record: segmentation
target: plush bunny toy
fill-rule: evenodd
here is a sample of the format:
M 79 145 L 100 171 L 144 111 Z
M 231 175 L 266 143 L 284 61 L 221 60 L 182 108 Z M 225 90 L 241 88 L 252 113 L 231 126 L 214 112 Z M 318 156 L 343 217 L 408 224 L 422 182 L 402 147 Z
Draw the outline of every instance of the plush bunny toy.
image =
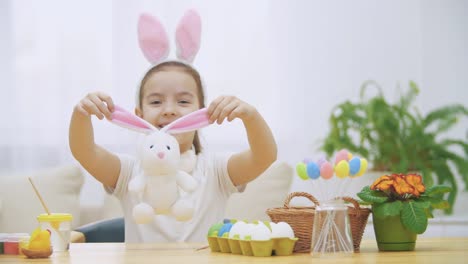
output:
M 170 214 L 180 221 L 186 221 L 191 218 L 194 210 L 190 201 L 179 199 L 179 188 L 187 192 L 193 192 L 198 185 L 193 177 L 181 170 L 179 145 L 177 141 L 171 134 L 179 133 L 196 130 L 209 124 L 206 109 L 198 110 L 175 121 L 159 130 L 149 123 L 117 106 L 112 114 L 112 122 L 130 129 L 147 134 L 139 150 L 141 172 L 129 182 L 129 192 L 134 193 L 141 202 L 133 208 L 133 216 L 136 223 L 142 224 L 151 222 L 155 214 Z M 142 13 L 139 18 L 138 25 L 138 40 L 139 46 L 145 58 L 151 63 L 153 67 L 168 60 L 170 48 L 169 38 L 163 25 L 157 18 L 147 13 Z M 176 51 L 176 58 L 171 59 L 188 65 L 192 63 L 200 48 L 201 32 L 201 18 L 196 10 L 189 9 L 180 20 L 175 33 Z M 136 98 L 137 105 L 139 105 L 139 89 Z
M 112 114 L 111 122 L 123 127 L 146 134 L 144 139 L 138 150 L 139 160 L 141 167 L 141 172 L 129 181 L 128 191 L 136 195 L 140 202 L 133 209 L 133 216 L 136 223 L 141 224 L 145 224 L 151 222 L 155 214 L 166 214 L 174 216 L 178 221 L 186 221 L 192 218 L 194 208 L 190 201 L 179 199 L 179 187 L 186 192 L 192 192 L 197 188 L 197 183 L 194 178 L 184 171 L 179 170 L 180 152 L 178 141 L 171 134 L 181 133 L 196 130 L 205 126 L 209 125 L 209 121 L 206 108 L 201 109 L 191 113 L 176 120 L 159 130 L 151 124 L 135 115 L 130 113 L 116 105 L 115 110 Z

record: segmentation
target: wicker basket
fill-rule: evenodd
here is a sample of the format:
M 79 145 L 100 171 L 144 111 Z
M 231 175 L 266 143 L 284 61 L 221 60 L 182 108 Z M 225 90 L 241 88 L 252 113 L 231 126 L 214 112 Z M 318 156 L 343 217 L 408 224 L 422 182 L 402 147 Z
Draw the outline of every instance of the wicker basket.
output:
M 305 192 L 294 192 L 289 194 L 284 203 L 284 206 L 280 208 L 271 208 L 267 210 L 267 213 L 273 222 L 286 222 L 291 226 L 298 240 L 294 248 L 294 252 L 310 252 L 315 212 L 315 206 L 321 205 L 316 198 L 310 194 Z M 353 204 L 353 206 L 348 206 L 348 212 L 353 240 L 354 252 L 360 252 L 360 245 L 364 230 L 371 210 L 368 208 L 361 208 L 358 202 L 354 199 L 350 197 L 340 197 L 345 201 Z M 293 197 L 305 197 L 314 203 L 314 206 L 308 207 L 290 207 L 289 204 Z
M 310 252 L 313 225 L 315 210 L 315 206 L 320 204 L 315 197 L 308 193 L 302 192 L 294 192 L 289 194 L 284 203 L 284 207 L 276 208 L 272 208 L 268 209 L 266 213 L 267 213 L 273 222 L 285 222 L 289 224 L 293 230 L 295 235 L 298 239 L 294 248 L 294 252 Z M 314 206 L 308 207 L 290 207 L 289 204 L 293 197 L 305 197 L 314 203 Z
M 350 197 L 341 197 L 344 201 L 354 204 L 348 207 L 348 214 L 350 219 L 350 223 L 353 241 L 354 252 L 360 252 L 360 245 L 364 230 L 367 223 L 368 219 L 371 209 L 367 208 L 361 208 L 358 202 L 354 199 Z

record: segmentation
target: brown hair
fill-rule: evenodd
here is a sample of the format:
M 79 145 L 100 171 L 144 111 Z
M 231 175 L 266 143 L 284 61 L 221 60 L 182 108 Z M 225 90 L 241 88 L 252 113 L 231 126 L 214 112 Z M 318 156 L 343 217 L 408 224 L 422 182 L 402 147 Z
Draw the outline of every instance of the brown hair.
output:
M 197 86 L 199 104 L 201 108 L 205 107 L 205 97 L 200 75 L 197 70 L 196 70 L 191 66 L 187 64 L 181 62 L 175 61 L 168 61 L 156 65 L 149 70 L 144 76 L 139 86 L 138 97 L 138 106 L 141 110 L 142 108 L 143 88 L 150 76 L 158 72 L 170 69 L 176 69 L 189 74 L 194 80 Z M 193 144 L 195 148 L 195 153 L 197 154 L 201 152 L 202 148 L 197 130 L 194 137 Z

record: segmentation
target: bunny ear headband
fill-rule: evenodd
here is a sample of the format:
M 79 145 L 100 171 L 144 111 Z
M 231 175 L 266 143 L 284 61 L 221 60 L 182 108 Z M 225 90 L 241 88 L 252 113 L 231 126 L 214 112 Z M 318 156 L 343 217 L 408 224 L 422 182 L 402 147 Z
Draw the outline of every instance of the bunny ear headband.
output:
M 155 66 L 165 61 L 169 54 L 169 41 L 164 27 L 157 18 L 147 13 L 140 14 L 138 25 L 138 37 L 139 45 L 146 59 Z M 176 30 L 176 40 L 177 56 L 178 60 L 184 63 L 189 64 L 193 61 L 200 47 L 201 31 L 201 20 L 199 14 L 194 10 L 190 8 L 181 19 Z M 182 133 L 195 130 L 209 125 L 209 118 L 205 107 L 182 117 L 165 126 L 161 131 L 172 134 Z M 121 107 L 115 105 L 115 109 L 111 117 L 111 122 L 128 129 L 147 134 L 160 130 L 150 123 L 127 111 Z M 138 96 L 139 90 L 137 93 L 137 104 L 139 100 Z
M 166 60 L 169 54 L 170 46 L 169 41 L 164 27 L 157 18 L 147 13 L 140 14 L 140 17 L 138 23 L 138 37 L 139 45 L 145 57 L 151 64 L 156 65 Z M 190 8 L 181 19 L 177 27 L 175 36 L 176 40 L 176 55 L 179 60 L 190 65 L 192 63 L 200 47 L 201 31 L 201 19 L 198 13 L 194 10 Z
M 207 111 L 207 108 L 203 108 L 181 117 L 167 125 L 160 130 L 155 127 L 151 124 L 143 119 L 127 111 L 123 108 L 116 105 L 111 117 L 111 122 L 122 127 L 142 133 L 149 134 L 155 131 L 160 131 L 165 132 L 171 134 L 175 134 L 187 132 L 196 130 L 204 127 L 209 125 L 209 119 Z
M 144 13 L 140 15 L 138 23 L 138 38 L 139 46 L 145 58 L 151 63 L 153 67 L 169 60 L 168 59 L 170 48 L 169 40 L 164 27 L 160 21 L 155 17 L 147 13 Z M 175 38 L 176 40 L 176 53 L 177 59 L 170 59 L 189 65 L 192 63 L 200 48 L 201 32 L 201 19 L 199 15 L 194 9 L 189 9 L 180 20 L 176 30 Z M 136 105 L 140 105 L 140 88 L 138 88 L 136 92 Z

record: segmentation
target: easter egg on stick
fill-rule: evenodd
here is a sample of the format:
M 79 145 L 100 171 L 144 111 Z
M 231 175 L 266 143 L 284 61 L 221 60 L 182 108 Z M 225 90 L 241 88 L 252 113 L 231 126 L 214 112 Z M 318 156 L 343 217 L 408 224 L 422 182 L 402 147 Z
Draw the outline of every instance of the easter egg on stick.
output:
M 354 176 L 359 172 L 361 165 L 361 159 L 358 157 L 354 157 L 349 161 L 350 175 L 350 176 Z
M 346 178 L 349 174 L 350 170 L 349 163 L 345 160 L 341 160 L 335 167 L 335 173 L 338 178 L 342 179 Z
M 328 180 L 332 178 L 334 173 L 333 168 L 333 166 L 327 161 L 326 161 L 321 165 L 320 170 L 320 174 L 323 179 Z
M 345 160 L 343 161 L 348 161 L 349 155 L 348 151 L 345 149 L 341 150 L 336 154 L 335 160 L 335 164 L 338 164 L 339 162 Z
M 327 162 L 328 161 L 324 158 L 326 157 L 320 157 L 317 161 L 317 166 L 318 164 L 319 168 L 321 167 L 323 163 Z
M 320 169 L 316 162 L 311 162 L 307 164 L 307 173 L 309 177 L 309 178 L 314 179 L 318 179 L 320 176 Z
M 301 178 L 303 180 L 308 180 L 309 178 L 307 174 L 307 169 L 306 164 L 305 164 L 301 162 L 296 165 L 296 172 L 300 179 Z
M 366 172 L 368 165 L 368 163 L 366 159 L 362 158 L 360 160 L 360 169 L 356 175 L 357 177 L 361 176 Z

